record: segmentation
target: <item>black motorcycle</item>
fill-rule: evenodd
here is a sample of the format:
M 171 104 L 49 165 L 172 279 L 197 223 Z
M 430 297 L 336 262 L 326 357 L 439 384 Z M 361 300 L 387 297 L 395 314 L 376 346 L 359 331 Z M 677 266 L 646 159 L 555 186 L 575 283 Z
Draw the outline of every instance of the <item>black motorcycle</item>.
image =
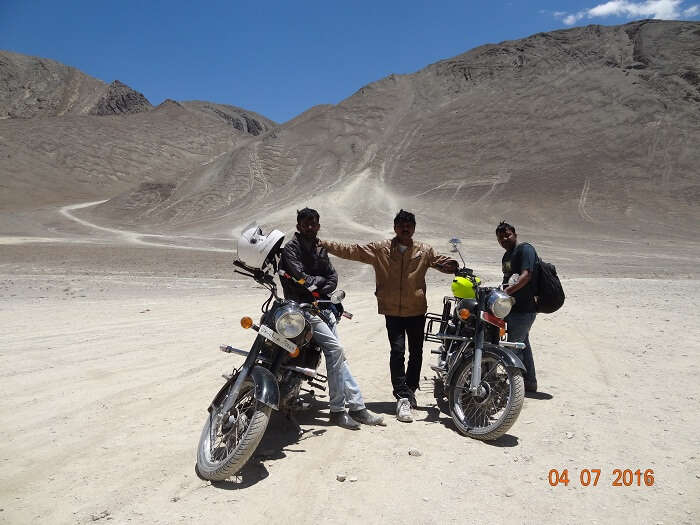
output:
M 236 260 L 237 272 L 250 277 L 270 291 L 270 295 L 262 307 L 262 317 L 257 325 L 249 316 L 241 319 L 242 328 L 255 330 L 258 334 L 250 350 L 246 351 L 226 345 L 219 347 L 223 352 L 246 356 L 243 365 L 226 377 L 226 382 L 216 395 L 208 408 L 208 414 L 199 442 L 197 454 L 197 472 L 202 478 L 214 481 L 226 479 L 239 471 L 250 458 L 263 436 L 273 409 L 291 416 L 296 411 L 307 407 L 314 394 L 313 390 L 302 388 L 304 384 L 323 390 L 327 378 L 317 371 L 322 351 L 312 340 L 313 329 L 306 317 L 309 313 L 328 321 L 320 305 L 340 304 L 345 294 L 339 290 L 333 293 L 330 300 L 302 303 L 281 299 L 278 295 L 273 273 L 250 267 Z M 307 400 L 299 394 L 306 392 Z
M 516 420 L 523 406 L 524 397 L 523 364 L 511 349 L 524 349 L 524 343 L 507 342 L 505 338 L 507 327 L 504 319 L 510 312 L 514 299 L 495 287 L 485 287 L 471 269 L 463 267 L 457 271 L 452 284 L 453 296 L 443 298 L 443 310 L 442 314 L 428 313 L 424 340 L 442 343 L 440 347 L 430 352 L 439 356 L 437 364 L 430 367 L 436 372 L 435 383 L 435 397 L 440 401 L 446 397 L 449 405 L 449 411 L 459 431 L 466 436 L 482 440 L 495 440 L 509 430 Z M 459 241 L 453 238 L 453 251 L 459 252 L 456 245 Z

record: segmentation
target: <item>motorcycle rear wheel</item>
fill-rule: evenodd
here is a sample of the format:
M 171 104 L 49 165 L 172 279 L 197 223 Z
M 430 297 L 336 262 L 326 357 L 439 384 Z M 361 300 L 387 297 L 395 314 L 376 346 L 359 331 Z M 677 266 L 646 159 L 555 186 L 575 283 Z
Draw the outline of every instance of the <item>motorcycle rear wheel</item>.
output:
M 220 413 L 228 396 L 223 396 L 212 409 L 204 425 L 198 446 L 197 459 L 197 472 L 202 478 L 213 481 L 224 480 L 236 474 L 248 461 L 261 440 L 269 421 L 271 407 L 261 403 L 255 397 L 255 384 L 248 378 L 242 386 L 237 399 L 227 414 Z
M 510 429 L 516 420 L 522 408 L 524 400 L 524 382 L 521 369 L 508 366 L 496 356 L 484 354 L 482 358 L 482 384 L 487 391 L 486 395 L 480 398 L 473 396 L 469 390 L 473 362 L 471 358 L 464 360 L 454 374 L 448 393 L 450 413 L 460 433 L 471 438 L 488 441 L 498 439 Z

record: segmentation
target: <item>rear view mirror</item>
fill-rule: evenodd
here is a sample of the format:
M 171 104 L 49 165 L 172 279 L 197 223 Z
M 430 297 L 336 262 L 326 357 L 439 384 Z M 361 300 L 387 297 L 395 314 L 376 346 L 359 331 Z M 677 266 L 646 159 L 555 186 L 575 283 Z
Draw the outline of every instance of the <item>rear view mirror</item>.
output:
M 330 301 L 334 304 L 338 304 L 342 302 L 344 300 L 346 293 L 342 290 L 337 290 L 332 293 L 330 297 Z

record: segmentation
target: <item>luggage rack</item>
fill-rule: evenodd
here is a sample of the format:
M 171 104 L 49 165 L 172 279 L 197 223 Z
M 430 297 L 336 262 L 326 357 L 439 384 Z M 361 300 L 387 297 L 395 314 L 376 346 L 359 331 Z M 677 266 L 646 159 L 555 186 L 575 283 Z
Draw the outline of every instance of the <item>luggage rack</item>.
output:
M 427 322 L 424 334 L 424 340 L 426 341 L 442 343 L 447 339 L 464 339 L 463 337 L 455 336 L 445 335 L 445 331 L 452 312 L 453 304 L 455 297 L 449 296 L 443 296 L 443 310 L 442 314 L 431 313 L 427 313 L 425 317 Z

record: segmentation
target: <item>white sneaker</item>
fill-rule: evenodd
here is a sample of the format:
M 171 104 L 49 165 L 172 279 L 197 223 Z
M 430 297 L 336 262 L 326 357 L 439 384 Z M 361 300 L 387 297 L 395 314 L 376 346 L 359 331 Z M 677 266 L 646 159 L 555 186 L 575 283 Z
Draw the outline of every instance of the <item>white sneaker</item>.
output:
M 413 422 L 413 416 L 411 408 L 410 401 L 408 398 L 400 398 L 397 403 L 397 420 L 403 422 Z

